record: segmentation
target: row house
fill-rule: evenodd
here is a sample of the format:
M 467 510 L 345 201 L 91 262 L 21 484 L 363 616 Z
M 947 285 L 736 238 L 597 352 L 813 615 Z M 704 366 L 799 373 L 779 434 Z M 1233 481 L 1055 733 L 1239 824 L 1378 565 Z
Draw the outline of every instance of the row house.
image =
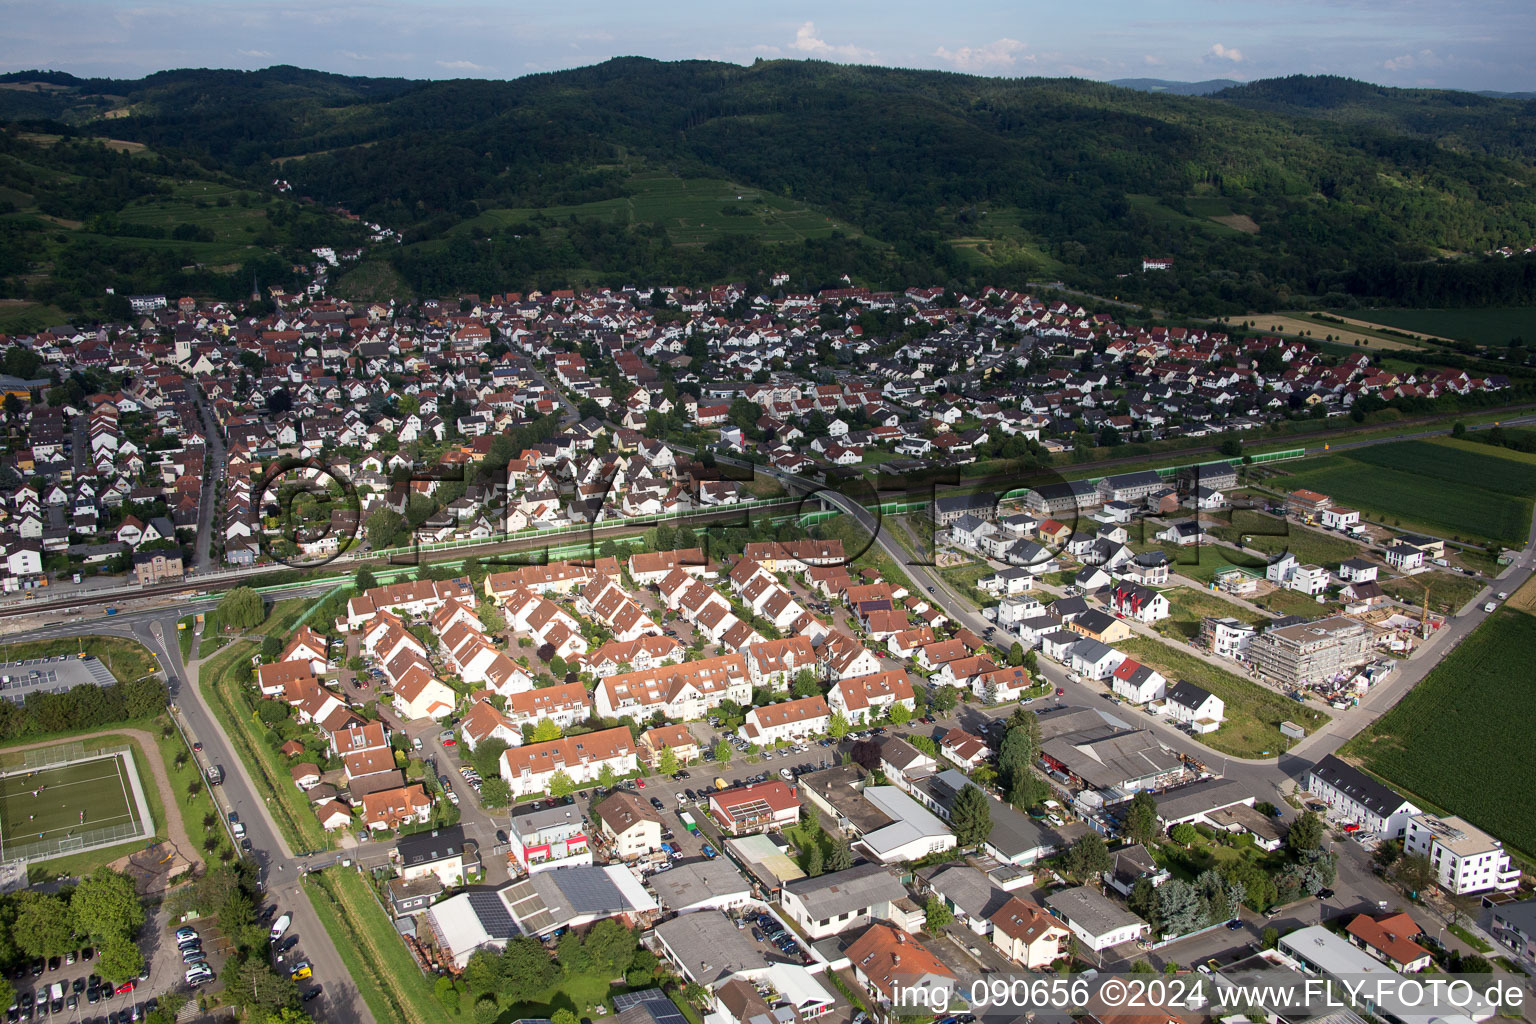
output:
M 793 700 L 789 700 L 754 708 L 747 713 L 738 734 L 746 741 L 761 746 L 771 746 L 778 742 L 789 742 L 825 735 L 830 724 L 831 711 L 826 699 L 820 695 Z
M 582 589 L 575 604 L 584 614 L 606 626 L 614 633 L 615 639 L 623 642 L 634 641 L 643 636 L 661 634 L 661 629 L 639 604 L 610 577 L 598 576 Z
M 564 773 L 577 787 L 595 783 L 606 766 L 620 777 L 631 775 L 639 769 L 635 745 L 628 728 L 618 727 L 537 744 L 527 744 L 504 752 L 501 765 L 501 776 L 509 783 L 514 799 L 547 792 L 556 773 Z
M 593 706 L 597 715 L 609 718 L 628 716 L 640 721 L 658 715 L 684 721 L 702 718 L 726 699 L 744 705 L 751 702 L 751 683 L 742 654 L 729 654 L 645 671 L 617 674 L 604 679 L 593 693 Z

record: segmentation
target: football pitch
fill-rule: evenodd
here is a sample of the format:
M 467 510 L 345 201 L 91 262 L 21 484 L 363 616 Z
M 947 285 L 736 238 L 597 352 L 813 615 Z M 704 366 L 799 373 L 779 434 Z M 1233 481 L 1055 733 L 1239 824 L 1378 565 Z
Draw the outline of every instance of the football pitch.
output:
M 142 801 L 136 798 L 133 768 L 124 762 L 132 754 L 116 752 L 72 763 L 16 770 L 0 776 L 0 855 L 9 861 L 26 849 L 35 859 L 37 847 L 63 852 L 82 845 L 94 845 L 104 835 L 131 837 L 147 833 L 150 827 L 142 811 Z

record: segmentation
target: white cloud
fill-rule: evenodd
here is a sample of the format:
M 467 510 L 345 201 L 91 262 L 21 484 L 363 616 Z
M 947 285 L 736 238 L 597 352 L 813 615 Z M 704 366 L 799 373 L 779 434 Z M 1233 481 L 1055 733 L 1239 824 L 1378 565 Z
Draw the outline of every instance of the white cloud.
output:
M 1383 67 L 1388 70 L 1397 71 L 1438 67 L 1444 65 L 1444 60 L 1429 49 L 1424 49 L 1415 54 L 1404 54 L 1384 61 Z
M 1143 62 L 1149 66 L 1162 66 L 1166 63 L 1163 59 L 1153 55 L 1143 55 Z
M 795 38 L 788 46 L 795 51 L 820 57 L 840 57 L 853 60 L 866 59 L 874 56 L 872 51 L 850 44 L 833 45 L 816 36 L 814 22 L 806 21 L 797 30 Z
M 242 56 L 253 58 L 269 58 L 273 57 L 273 53 L 265 50 L 253 49 L 240 49 L 236 52 Z
M 1012 67 L 1020 60 L 1033 61 L 1034 56 L 1020 53 L 1025 49 L 1025 44 L 1018 40 L 1010 38 L 1001 38 L 980 47 L 966 47 L 953 51 L 941 46 L 935 50 L 934 56 L 949 63 L 962 70 L 973 71 L 983 71 Z
M 488 70 L 487 67 L 467 60 L 457 60 L 451 61 L 437 60 L 435 62 L 437 66 L 451 70 L 480 71 Z
M 1229 48 L 1218 42 L 1212 46 L 1208 52 L 1210 56 L 1230 61 L 1236 63 L 1242 62 L 1245 59 L 1243 53 L 1238 48 Z

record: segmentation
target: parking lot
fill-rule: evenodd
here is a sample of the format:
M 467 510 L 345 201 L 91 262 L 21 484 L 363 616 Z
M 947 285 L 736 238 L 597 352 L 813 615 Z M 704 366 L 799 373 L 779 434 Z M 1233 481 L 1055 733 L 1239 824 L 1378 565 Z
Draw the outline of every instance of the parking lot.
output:
M 66 655 L 0 663 L 0 697 L 21 704 L 31 692 L 65 692 L 79 685 L 111 686 L 115 681 L 107 667 L 94 657 L 81 658 Z

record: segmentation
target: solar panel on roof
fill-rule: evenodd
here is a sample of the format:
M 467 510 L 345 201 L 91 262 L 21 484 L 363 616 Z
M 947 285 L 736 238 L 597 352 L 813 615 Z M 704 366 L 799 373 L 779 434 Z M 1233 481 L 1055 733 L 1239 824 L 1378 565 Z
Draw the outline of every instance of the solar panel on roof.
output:
M 623 896 L 602 868 L 594 866 L 584 866 L 556 870 L 549 873 L 550 877 L 576 914 L 621 910 L 626 906 Z
M 651 989 L 643 991 L 619 994 L 613 997 L 613 1001 L 615 1013 L 621 1013 L 636 1006 L 645 1005 L 657 1024 L 687 1024 L 687 1021 L 674 1002 L 659 990 Z
M 517 935 L 517 929 L 510 914 L 496 892 L 473 891 L 468 893 L 468 902 L 485 932 L 493 937 Z

